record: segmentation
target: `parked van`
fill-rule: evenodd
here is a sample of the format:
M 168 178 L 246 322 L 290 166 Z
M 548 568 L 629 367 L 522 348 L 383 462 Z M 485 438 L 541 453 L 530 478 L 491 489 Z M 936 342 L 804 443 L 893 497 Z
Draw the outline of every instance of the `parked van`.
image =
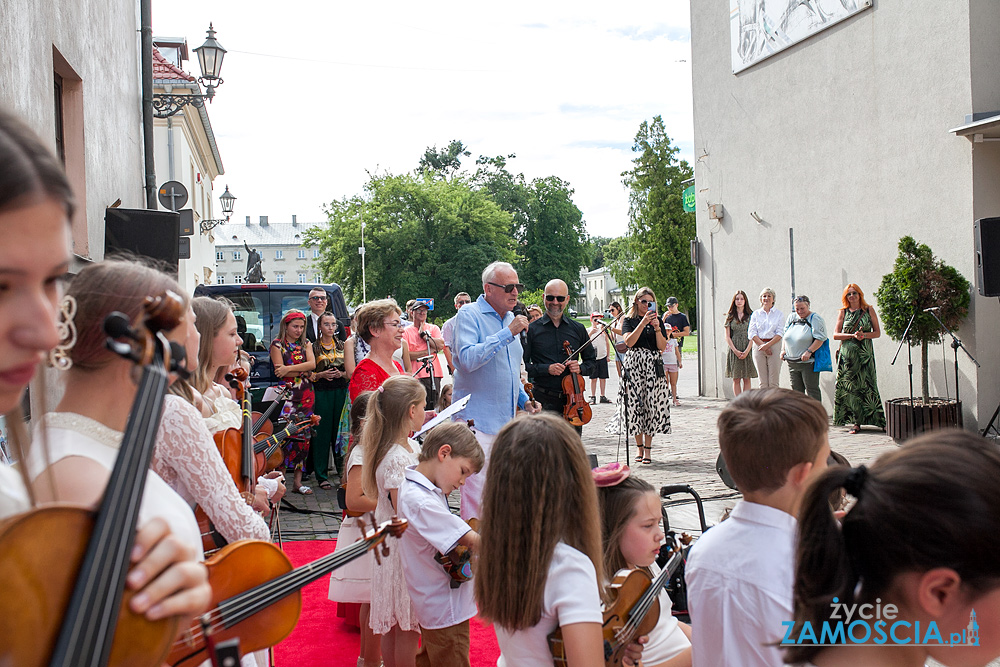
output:
M 309 314 L 308 295 L 311 290 L 318 287 L 325 290 L 328 298 L 327 309 L 335 314 L 345 337 L 350 333 L 350 315 L 340 286 L 336 284 L 280 283 L 244 283 L 223 285 L 198 285 L 193 296 L 224 297 L 233 302 L 238 329 L 244 341 L 242 348 L 258 360 L 251 372 L 251 380 L 254 402 L 260 402 L 265 389 L 279 382 L 273 371 L 269 355 L 270 343 L 277 337 L 282 314 L 291 309 L 297 309 Z

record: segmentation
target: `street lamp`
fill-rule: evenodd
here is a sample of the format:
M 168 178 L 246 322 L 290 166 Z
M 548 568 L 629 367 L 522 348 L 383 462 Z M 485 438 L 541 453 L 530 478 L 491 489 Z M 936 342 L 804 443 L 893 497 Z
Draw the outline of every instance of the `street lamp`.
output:
M 215 38 L 215 32 L 211 22 L 207 39 L 202 45 L 194 50 L 197 55 L 202 75 L 199 79 L 199 83 L 207 88 L 204 95 L 197 94 L 175 95 L 170 92 L 163 94 L 153 94 L 153 102 L 154 116 L 158 118 L 167 118 L 179 112 L 184 106 L 191 105 L 197 108 L 203 108 L 206 100 L 210 101 L 214 98 L 216 87 L 224 82 L 220 75 L 224 57 L 227 52 Z
M 223 194 L 219 197 L 221 204 L 223 213 L 226 217 L 223 219 L 205 219 L 200 221 L 200 228 L 202 233 L 207 233 L 220 224 L 228 223 L 233 211 L 236 197 L 231 194 L 227 185 Z

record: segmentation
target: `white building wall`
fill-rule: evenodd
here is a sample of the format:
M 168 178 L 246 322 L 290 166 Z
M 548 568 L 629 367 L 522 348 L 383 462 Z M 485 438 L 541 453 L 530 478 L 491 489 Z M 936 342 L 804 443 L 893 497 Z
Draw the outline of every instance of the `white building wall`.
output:
M 53 47 L 61 54 L 82 80 L 84 157 L 84 172 L 70 175 L 82 207 L 74 223 L 74 252 L 97 260 L 104 256 L 104 209 L 120 198 L 124 208 L 144 208 L 140 76 L 138 3 L 133 0 L 109 0 L 105 2 L 39 2 L 35 0 L 3 0 L 0 21 L 0 103 L 22 116 L 51 146 L 55 146 L 55 118 L 53 100 Z
M 844 285 L 858 282 L 871 302 L 884 274 L 891 272 L 899 237 L 910 234 L 974 282 L 973 219 L 980 214 L 998 215 L 996 145 L 977 150 L 976 169 L 968 140 L 949 134 L 973 109 L 969 3 L 919 3 L 919 9 L 905 0 L 880 0 L 874 7 L 734 76 L 730 64 L 729 0 L 691 0 L 697 229 L 702 245 L 699 298 L 703 385 L 706 395 L 730 395 L 731 383 L 724 377 L 726 349 L 722 320 L 735 290 L 744 289 L 753 300 L 765 285 L 777 290 L 777 306 L 787 314 L 791 309 L 789 229 L 794 228 L 795 292 L 810 296 L 813 308 L 834 328 Z M 984 423 L 984 405 L 994 402 L 999 358 L 978 373 L 970 362 L 959 360 L 967 423 L 977 412 Z M 994 359 L 998 345 L 976 346 L 977 332 L 997 332 L 1000 312 L 995 301 L 978 298 L 960 334 L 975 354 Z M 882 399 L 908 394 L 905 357 L 894 366 L 888 365 L 897 345 L 886 336 L 874 342 Z M 988 25 L 977 22 L 972 34 L 996 42 L 997 3 L 975 0 L 970 5 Z M 949 348 L 949 382 L 945 385 L 940 347 L 930 351 L 932 395 L 954 394 Z M 996 46 L 973 60 L 982 76 L 994 77 L 981 94 L 996 97 L 1000 85 L 991 70 L 997 61 Z M 835 375 L 825 372 L 821 385 L 826 405 L 831 412 Z M 708 204 L 722 204 L 726 212 L 721 222 L 708 218 Z M 915 384 L 919 387 L 919 349 L 915 349 Z M 979 183 L 979 153 L 990 153 L 983 160 L 983 183 Z M 991 388 L 976 400 L 973 390 L 987 385 Z M 981 194 L 993 177 L 988 196 Z M 790 386 L 786 371 L 781 385 Z

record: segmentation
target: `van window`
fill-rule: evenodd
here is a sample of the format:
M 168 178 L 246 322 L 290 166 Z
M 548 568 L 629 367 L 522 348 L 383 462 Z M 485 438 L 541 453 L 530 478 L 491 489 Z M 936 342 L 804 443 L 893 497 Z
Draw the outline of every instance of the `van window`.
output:
M 236 317 L 238 330 L 244 341 L 242 348 L 248 352 L 261 351 L 267 351 L 269 342 L 265 333 L 266 327 L 265 315 L 266 311 L 265 303 L 257 293 L 249 292 L 238 292 L 225 295 L 234 303 L 234 313 Z
M 308 292 L 302 291 L 300 292 L 290 292 L 282 294 L 281 301 L 281 307 L 280 311 L 282 315 L 286 313 L 291 309 L 296 309 L 306 313 L 310 313 L 310 308 L 308 300 Z M 329 304 L 329 299 L 327 303 Z

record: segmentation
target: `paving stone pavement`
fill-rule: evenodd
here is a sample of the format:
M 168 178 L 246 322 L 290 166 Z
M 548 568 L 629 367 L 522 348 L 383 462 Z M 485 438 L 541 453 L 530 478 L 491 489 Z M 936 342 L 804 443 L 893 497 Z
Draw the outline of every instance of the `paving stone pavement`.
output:
M 735 503 L 740 495 L 725 486 L 714 469 L 718 453 L 716 421 L 727 400 L 697 396 L 697 356 L 686 352 L 679 379 L 678 394 L 682 405 L 671 410 L 672 434 L 656 435 L 653 441 L 653 463 L 649 465 L 629 463 L 634 473 L 659 488 L 667 484 L 688 484 L 703 498 L 708 525 L 717 523 L 724 510 Z M 325 491 L 314 486 L 312 496 L 302 496 L 289 491 L 286 497 L 293 506 L 314 512 L 309 514 L 298 514 L 284 508 L 281 513 L 281 532 L 284 540 L 335 539 L 340 523 L 340 516 L 335 490 Z M 854 465 L 870 462 L 880 454 L 896 448 L 896 443 L 881 431 L 869 427 L 854 435 L 848 434 L 846 427 L 830 427 L 830 448 L 841 453 Z M 614 413 L 615 405 L 599 404 L 592 406 L 593 420 L 584 427 L 583 440 L 587 452 L 596 455 L 600 464 L 616 461 L 628 462 L 625 437 L 605 433 L 604 426 Z M 665 502 L 671 527 L 697 535 L 701 530 L 691 496 L 679 494 Z M 606 392 L 609 399 L 616 401 L 619 383 L 613 364 Z M 459 504 L 458 492 L 448 499 L 456 511 Z M 635 455 L 634 441 L 629 444 L 629 454 Z

